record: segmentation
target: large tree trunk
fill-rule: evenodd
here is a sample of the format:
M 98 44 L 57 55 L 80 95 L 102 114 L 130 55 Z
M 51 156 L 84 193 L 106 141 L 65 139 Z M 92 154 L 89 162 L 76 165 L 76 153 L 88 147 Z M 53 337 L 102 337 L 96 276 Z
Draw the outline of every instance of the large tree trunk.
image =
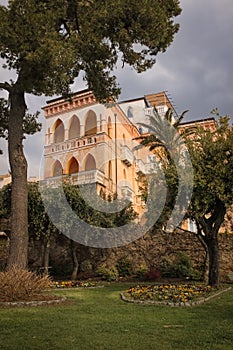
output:
M 23 118 L 26 111 L 26 107 L 24 93 L 20 88 L 16 82 L 11 88 L 9 92 L 10 108 L 8 131 L 8 149 L 12 181 L 11 206 L 11 225 L 10 248 L 7 269 L 9 269 L 14 265 L 21 269 L 25 269 L 27 266 L 28 250 L 28 226 L 27 203 L 28 199 L 27 182 L 27 162 L 23 150 Z
M 209 239 L 207 245 L 208 249 L 209 263 L 209 285 L 215 287 L 219 287 L 220 278 L 219 277 L 219 256 L 218 239 L 216 238 L 211 238 L 213 239 Z
M 225 204 L 220 200 L 218 200 L 214 209 L 211 216 L 207 218 L 204 216 L 200 223 L 201 228 L 204 233 L 203 239 L 207 245 L 209 261 L 209 270 L 208 283 L 210 286 L 218 288 L 220 282 L 219 271 L 220 263 L 219 258 L 218 235 L 220 227 L 224 220 L 226 209 Z
M 72 255 L 73 269 L 71 277 L 71 281 L 72 279 L 73 281 L 77 279 L 78 272 L 79 266 L 79 264 L 77 256 L 77 251 L 75 243 L 73 240 L 70 240 L 71 252 Z

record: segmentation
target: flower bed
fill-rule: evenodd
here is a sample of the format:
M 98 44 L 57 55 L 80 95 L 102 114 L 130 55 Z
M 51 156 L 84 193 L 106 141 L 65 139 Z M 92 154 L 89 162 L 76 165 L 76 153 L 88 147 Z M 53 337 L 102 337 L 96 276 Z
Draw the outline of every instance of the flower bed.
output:
M 50 286 L 52 288 L 61 288 L 59 289 L 68 288 L 78 288 L 80 287 L 85 288 L 92 287 L 96 287 L 96 283 L 87 281 L 86 282 L 82 281 L 63 281 L 57 282 L 53 281 Z
M 209 299 L 216 291 L 216 289 L 210 287 L 202 284 L 163 284 L 161 285 L 137 286 L 128 289 L 121 294 L 121 296 L 124 301 L 140 303 L 144 302 L 146 303 L 150 303 L 165 304 L 173 306 L 190 305 L 199 303 Z

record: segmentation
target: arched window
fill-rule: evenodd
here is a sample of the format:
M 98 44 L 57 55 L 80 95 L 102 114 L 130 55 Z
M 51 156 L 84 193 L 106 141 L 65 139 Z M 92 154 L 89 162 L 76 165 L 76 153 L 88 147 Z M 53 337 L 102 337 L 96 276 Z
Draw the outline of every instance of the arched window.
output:
M 55 122 L 54 126 L 53 131 L 54 129 L 54 143 L 63 142 L 64 140 L 64 135 L 65 133 L 64 126 L 63 122 L 59 119 Z
M 124 168 L 123 171 L 123 177 L 125 181 L 127 178 L 126 170 Z
M 96 134 L 97 130 L 97 118 L 95 112 L 91 111 L 88 111 L 85 124 L 85 136 Z
M 89 153 L 86 159 L 85 166 L 85 171 L 95 170 L 96 168 L 96 162 L 94 157 L 90 154 Z
M 79 171 L 79 165 L 77 160 L 75 160 L 77 159 L 73 157 L 69 160 L 68 164 L 67 171 L 68 174 L 72 174 L 80 172 Z
M 123 139 L 123 145 L 127 144 L 126 143 L 126 141 L 125 134 L 122 135 Z
M 107 130 L 108 136 L 112 138 L 112 124 L 111 119 L 112 118 L 108 117 Z
M 53 169 L 52 174 L 54 177 L 58 176 L 62 176 L 63 172 L 63 169 L 61 164 L 60 161 L 56 160 L 53 166 Z
M 71 119 L 71 121 L 69 129 L 69 139 L 78 138 L 80 137 L 80 122 L 78 117 L 74 115 Z

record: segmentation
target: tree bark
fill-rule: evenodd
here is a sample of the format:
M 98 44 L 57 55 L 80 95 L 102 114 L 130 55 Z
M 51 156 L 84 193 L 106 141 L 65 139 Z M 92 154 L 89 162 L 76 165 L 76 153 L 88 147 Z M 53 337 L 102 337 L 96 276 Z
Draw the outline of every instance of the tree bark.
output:
M 49 263 L 50 247 L 50 242 L 49 240 L 45 240 L 44 242 L 43 259 L 43 263 L 44 273 L 48 275 L 49 273 Z
M 7 269 L 9 269 L 13 266 L 16 266 L 21 269 L 27 269 L 28 247 L 28 223 L 27 204 L 28 200 L 27 177 L 27 163 L 23 149 L 23 119 L 26 111 L 26 107 L 24 93 L 17 82 L 11 87 L 9 94 L 10 108 L 8 130 L 8 149 L 12 181 L 11 206 L 11 232 L 9 256 L 7 264 Z
M 75 243 L 72 239 L 71 242 L 71 250 L 73 266 L 73 272 L 72 270 L 71 280 L 73 280 L 73 281 L 77 279 L 79 264 L 77 256 L 77 250 L 75 244 Z
M 211 216 L 207 218 L 203 217 L 200 223 L 201 228 L 204 233 L 203 239 L 207 245 L 209 261 L 209 270 L 208 283 L 210 286 L 218 288 L 220 283 L 219 268 L 220 262 L 219 258 L 218 235 L 221 224 L 223 223 L 226 212 L 226 208 L 224 203 L 220 200 L 218 200 L 215 206 Z
M 219 256 L 218 239 L 216 238 L 211 238 L 213 239 L 209 239 L 207 245 L 208 249 L 209 263 L 209 285 L 213 287 L 219 287 L 220 278 L 219 277 Z

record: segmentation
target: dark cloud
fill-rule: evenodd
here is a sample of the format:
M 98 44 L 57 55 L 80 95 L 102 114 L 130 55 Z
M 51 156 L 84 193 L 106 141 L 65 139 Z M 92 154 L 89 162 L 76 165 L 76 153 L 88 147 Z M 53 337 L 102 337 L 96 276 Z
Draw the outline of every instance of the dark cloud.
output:
M 138 75 L 128 68 L 127 73 L 120 74 L 120 80 L 122 87 L 122 99 L 141 95 L 148 92 L 166 90 L 170 93 L 177 107 L 178 112 L 182 112 L 185 108 L 190 110 L 186 118 L 193 119 L 199 119 L 208 116 L 214 107 L 218 107 L 222 114 L 231 114 L 233 110 L 233 101 L 232 97 L 233 89 L 233 67 L 232 63 L 233 59 L 233 41 L 230 39 L 233 32 L 233 8 L 231 0 L 225 0 L 221 1 L 213 0 L 207 0 L 203 1 L 199 0 L 191 1 L 184 0 L 180 2 L 183 9 L 181 16 L 177 17 L 177 22 L 180 23 L 180 29 L 171 46 L 166 53 L 158 55 L 157 64 L 148 72 Z
M 154 68 L 142 74 L 137 74 L 131 69 L 126 67 L 122 70 L 119 66 L 116 72 L 122 91 L 120 100 L 138 97 L 148 93 L 166 90 L 171 96 L 179 113 L 189 108 L 186 120 L 206 118 L 214 107 L 218 107 L 221 114 L 233 114 L 233 41 L 231 36 L 233 32 L 233 11 L 232 0 L 197 0 L 193 1 L 181 0 L 182 14 L 176 20 L 180 25 L 180 29 L 171 46 L 166 53 L 158 55 L 157 62 Z M 38 175 L 39 162 L 43 153 L 44 132 L 28 138 L 25 144 L 25 150 L 28 158 L 30 175 Z M 32 112 L 39 110 L 45 104 L 46 98 L 28 97 L 28 104 Z M 8 164 L 5 158 L 1 163 L 0 173 L 7 172 Z M 84 86 L 80 78 L 74 86 L 74 90 L 82 89 Z M 7 71 L 1 74 L 1 79 L 7 79 Z

